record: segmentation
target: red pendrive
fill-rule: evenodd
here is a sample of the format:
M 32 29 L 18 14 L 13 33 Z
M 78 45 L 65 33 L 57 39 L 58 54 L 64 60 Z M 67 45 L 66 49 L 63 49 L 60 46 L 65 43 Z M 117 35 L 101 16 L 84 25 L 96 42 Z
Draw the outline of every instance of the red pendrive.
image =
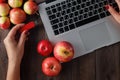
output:
M 20 28 L 19 32 L 21 33 L 26 30 L 29 30 L 35 27 L 36 25 L 34 21 L 32 21 L 26 24 L 21 28 Z

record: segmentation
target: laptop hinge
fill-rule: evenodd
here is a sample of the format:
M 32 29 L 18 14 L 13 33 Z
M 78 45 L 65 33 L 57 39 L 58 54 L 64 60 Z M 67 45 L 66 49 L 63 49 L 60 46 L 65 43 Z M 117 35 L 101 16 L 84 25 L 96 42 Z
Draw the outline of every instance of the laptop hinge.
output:
M 46 4 L 50 3 L 54 1 L 57 1 L 55 0 L 46 0 Z

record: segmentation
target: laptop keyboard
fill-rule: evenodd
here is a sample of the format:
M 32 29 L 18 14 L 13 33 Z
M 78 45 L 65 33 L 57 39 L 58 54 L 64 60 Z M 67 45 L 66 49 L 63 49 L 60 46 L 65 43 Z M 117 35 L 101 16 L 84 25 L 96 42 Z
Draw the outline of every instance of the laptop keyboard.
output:
M 83 25 L 97 20 L 105 17 L 110 15 L 110 13 L 105 9 L 105 5 L 109 4 L 113 6 L 118 12 L 119 10 L 115 1 L 113 0 L 67 0 L 62 2 L 61 2 L 46 8 L 47 13 L 50 20 L 50 22 L 52 26 L 53 31 L 55 35 L 58 35 L 63 33 L 74 29 L 79 27 Z

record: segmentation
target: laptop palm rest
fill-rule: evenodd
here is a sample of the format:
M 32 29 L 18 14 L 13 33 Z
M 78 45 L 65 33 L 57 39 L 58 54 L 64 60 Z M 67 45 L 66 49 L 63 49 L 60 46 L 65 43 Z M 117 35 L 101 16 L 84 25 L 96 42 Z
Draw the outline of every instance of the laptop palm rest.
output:
M 95 50 L 96 49 L 104 46 L 110 43 L 111 42 L 111 38 L 109 32 L 107 28 L 107 26 L 105 22 L 98 24 L 89 28 L 82 30 L 79 31 L 80 37 L 81 38 L 84 45 L 87 51 L 91 50 Z

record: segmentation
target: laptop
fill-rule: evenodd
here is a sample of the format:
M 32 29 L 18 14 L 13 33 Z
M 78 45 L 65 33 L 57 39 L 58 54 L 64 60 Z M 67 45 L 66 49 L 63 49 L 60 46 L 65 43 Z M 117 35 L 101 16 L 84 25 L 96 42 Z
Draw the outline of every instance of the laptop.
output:
M 40 4 L 39 5 L 39 12 L 43 23 L 47 34 L 50 41 L 54 44 L 60 41 L 66 41 L 70 42 L 73 46 L 75 50 L 75 54 L 74 58 L 84 55 L 102 47 L 110 45 L 120 41 L 120 29 L 117 28 L 120 27 L 120 24 L 117 23 L 110 14 L 105 8 L 104 6 L 107 4 L 109 4 L 113 6 L 116 10 L 119 10 L 115 1 L 113 0 L 46 0 L 46 1 Z

